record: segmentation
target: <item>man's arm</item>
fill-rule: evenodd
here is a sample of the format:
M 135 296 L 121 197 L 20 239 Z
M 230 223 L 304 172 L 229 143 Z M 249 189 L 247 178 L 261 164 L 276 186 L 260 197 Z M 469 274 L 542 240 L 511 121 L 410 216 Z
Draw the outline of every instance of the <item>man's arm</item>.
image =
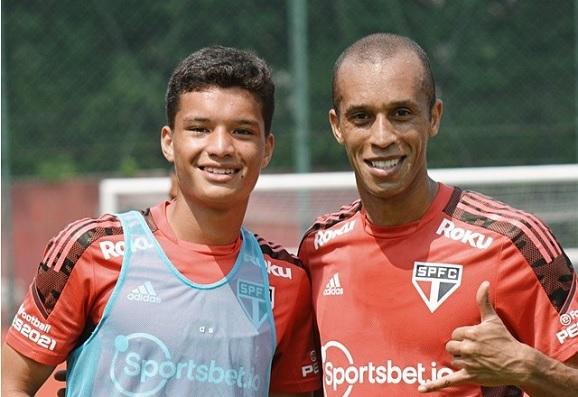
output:
M 552 396 L 569 397 L 578 395 L 578 368 L 571 365 L 578 365 L 578 354 L 565 364 L 551 358 L 534 349 L 529 347 L 533 351 L 528 354 L 529 357 L 534 357 L 529 359 L 530 364 L 528 372 L 529 376 L 520 386 L 527 394 L 533 397 Z
M 55 367 L 38 363 L 22 355 L 6 344 L 2 348 L 2 396 L 12 397 L 33 396 L 36 392 L 50 375 Z
M 452 334 L 452 338 L 446 345 L 446 350 L 454 357 L 452 365 L 460 369 L 454 373 L 426 383 L 417 389 L 421 392 L 433 392 L 456 384 L 473 383 L 489 386 L 512 385 L 519 387 L 532 397 L 546 397 L 554 395 L 558 397 L 575 397 L 578 393 L 578 369 L 549 357 L 531 347 L 516 340 L 508 330 L 492 306 L 489 297 L 489 283 L 485 282 L 480 285 L 476 297 L 481 313 L 481 323 L 475 326 L 457 328 Z M 578 354 L 568 364 L 578 364 Z

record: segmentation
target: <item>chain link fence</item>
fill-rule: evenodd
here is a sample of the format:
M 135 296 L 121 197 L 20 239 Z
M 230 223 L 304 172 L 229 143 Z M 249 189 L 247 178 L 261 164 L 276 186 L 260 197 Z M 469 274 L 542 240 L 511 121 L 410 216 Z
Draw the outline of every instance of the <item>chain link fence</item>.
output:
M 519 0 L 258 0 L 235 2 L 220 0 L 3 0 L 2 7 L 2 246 L 2 318 L 9 322 L 28 286 L 46 241 L 70 220 L 98 214 L 92 212 L 98 197 L 94 180 L 105 177 L 167 175 L 169 167 L 160 150 L 160 128 L 165 124 L 164 95 L 171 72 L 179 61 L 202 46 L 217 44 L 252 49 L 271 64 L 277 88 L 275 117 L 272 125 L 277 141 L 274 158 L 266 172 L 296 172 L 303 163 L 313 172 L 350 170 L 343 148 L 334 142 L 326 116 L 331 104 L 331 75 L 334 61 L 347 46 L 363 36 L 374 32 L 396 32 L 413 38 L 429 53 L 439 96 L 446 104 L 439 134 L 429 145 L 431 168 L 578 163 L 578 0 L 537 1 Z M 534 190 L 529 194 L 543 200 L 546 210 L 558 217 L 550 221 L 565 247 L 576 247 L 576 183 L 566 191 Z M 54 181 L 64 183 L 81 179 L 64 194 Z M 306 132 L 300 124 L 302 106 L 307 108 Z M 296 15 L 294 5 L 305 4 L 304 15 Z M 305 43 L 306 51 L 294 52 L 295 42 Z M 294 139 L 304 133 L 306 150 Z M 298 72 L 298 62 L 304 61 L 305 79 Z M 296 30 L 295 17 L 306 23 Z
M 221 0 L 128 0 L 124 1 L 8 0 L 2 2 L 3 41 L 2 130 L 10 174 L 16 178 L 61 179 L 85 174 L 127 176 L 169 168 L 159 149 L 159 131 L 164 122 L 164 94 L 170 73 L 180 59 L 202 46 L 217 44 L 253 49 L 273 66 L 277 89 L 277 107 L 274 126 L 278 141 L 275 158 L 268 171 L 294 171 L 295 84 L 290 47 L 292 35 L 305 35 L 308 61 L 309 122 L 308 141 L 312 171 L 329 171 L 349 169 L 341 147 L 334 143 L 327 122 L 332 64 L 342 50 L 355 40 L 371 32 L 390 31 L 408 35 L 420 43 L 430 55 L 445 113 L 439 136 L 431 143 L 430 156 L 432 167 L 566 163 L 576 162 L 578 150 L 576 116 L 577 79 L 576 6 L 575 1 L 539 2 L 515 0 L 395 0 L 371 1 L 319 0 L 307 3 L 306 28 L 298 32 L 290 31 L 290 1 L 257 0 L 233 3 Z

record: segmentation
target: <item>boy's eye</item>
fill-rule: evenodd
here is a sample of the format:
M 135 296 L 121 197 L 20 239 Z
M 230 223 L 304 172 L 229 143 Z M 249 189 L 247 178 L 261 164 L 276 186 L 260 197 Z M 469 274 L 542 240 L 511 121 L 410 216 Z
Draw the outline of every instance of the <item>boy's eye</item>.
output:
M 204 127 L 187 127 L 186 130 L 198 134 L 205 134 L 210 132 L 210 130 L 208 128 Z
M 254 135 L 253 131 L 252 131 L 248 129 L 235 129 L 234 132 L 235 134 L 240 135 L 248 136 L 250 135 Z

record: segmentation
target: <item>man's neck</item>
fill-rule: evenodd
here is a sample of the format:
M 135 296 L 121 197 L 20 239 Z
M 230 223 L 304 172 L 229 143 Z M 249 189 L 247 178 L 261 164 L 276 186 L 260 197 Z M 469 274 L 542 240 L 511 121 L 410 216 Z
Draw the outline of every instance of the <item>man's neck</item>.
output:
M 435 198 L 438 190 L 438 184 L 426 175 L 425 181 L 398 195 L 385 198 L 378 197 L 367 194 L 360 196 L 368 218 L 372 223 L 378 226 L 398 226 L 414 222 L 418 220 L 427 212 Z
M 183 197 L 179 197 L 176 201 L 167 208 L 167 220 L 173 231 L 178 239 L 199 244 L 214 245 L 225 245 L 234 243 L 239 236 L 246 209 L 246 205 L 242 209 L 237 207 L 224 209 L 201 207 L 193 203 L 187 203 Z

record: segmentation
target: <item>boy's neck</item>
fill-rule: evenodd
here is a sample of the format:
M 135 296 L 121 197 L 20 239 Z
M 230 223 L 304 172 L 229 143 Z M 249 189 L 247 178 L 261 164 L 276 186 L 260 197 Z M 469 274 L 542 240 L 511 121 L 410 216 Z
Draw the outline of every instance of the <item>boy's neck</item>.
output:
M 193 203 L 189 204 L 180 196 L 175 202 L 169 205 L 167 209 L 167 220 L 173 231 L 178 239 L 199 244 L 214 245 L 225 245 L 234 243 L 239 237 L 246 209 L 246 205 L 241 209 L 235 207 L 224 210 L 204 207 L 200 208 Z

